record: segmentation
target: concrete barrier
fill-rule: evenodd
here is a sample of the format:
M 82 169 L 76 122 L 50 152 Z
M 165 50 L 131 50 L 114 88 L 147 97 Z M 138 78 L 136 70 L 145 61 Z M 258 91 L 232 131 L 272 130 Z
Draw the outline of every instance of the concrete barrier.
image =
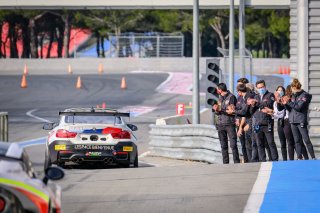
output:
M 185 58 L 180 58 L 90 58 L 46 59 L 0 59 L 1 68 L 0 73 L 2 75 L 20 75 L 23 71 L 24 65 L 27 64 L 29 73 L 32 75 L 42 75 L 49 74 L 47 75 L 68 74 L 68 66 L 71 65 L 74 74 L 97 74 L 100 63 L 103 65 L 104 73 L 117 72 L 124 72 L 138 70 L 172 72 L 192 72 L 192 66 L 193 62 L 192 58 Z M 280 66 L 289 66 L 289 59 L 255 59 L 253 61 L 253 75 L 265 75 L 274 74 Z M 206 68 L 206 58 L 200 58 L 200 72 L 205 74 Z M 235 59 L 235 67 L 239 67 L 239 60 Z M 221 67 L 224 71 L 224 63 L 221 62 Z M 239 72 L 239 69 L 234 71 Z
M 0 112 L 0 141 L 3 141 L 8 142 L 8 113 L 6 112 Z
M 159 156 L 178 159 L 204 161 L 210 163 L 222 163 L 220 141 L 219 143 L 218 134 L 216 129 L 213 125 L 197 124 L 185 124 L 183 125 L 150 125 L 151 130 L 149 135 L 150 137 L 150 156 Z

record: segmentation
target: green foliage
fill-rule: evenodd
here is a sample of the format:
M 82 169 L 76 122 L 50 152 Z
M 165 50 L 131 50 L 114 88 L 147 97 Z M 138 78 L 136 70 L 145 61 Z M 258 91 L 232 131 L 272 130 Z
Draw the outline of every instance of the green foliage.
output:
M 61 16 L 63 21 L 66 17 L 70 17 L 70 22 L 73 27 L 86 28 L 102 36 L 107 36 L 111 33 L 118 34 L 122 32 L 149 32 L 153 31 L 170 33 L 177 32 L 181 32 L 186 35 L 192 32 L 193 21 L 192 10 L 88 10 L 76 11 L 61 10 L 52 12 Z M 289 57 L 289 10 L 255 10 L 247 8 L 246 11 L 246 47 L 256 53 L 255 56 L 263 55 L 275 57 Z M 226 46 L 228 42 L 229 24 L 229 10 L 201 10 L 199 20 L 199 30 L 202 37 L 201 45 L 204 51 L 203 55 L 212 56 L 216 56 L 216 51 L 211 51 L 222 44 Z M 20 19 L 29 20 L 44 14 L 45 11 L 23 10 L 0 10 L 0 23 L 17 21 Z M 45 30 L 45 24 L 36 29 L 40 32 Z M 268 54 L 261 54 L 263 49 L 266 53 Z M 236 14 L 236 28 L 238 19 Z M 239 36 L 236 34 L 236 41 Z

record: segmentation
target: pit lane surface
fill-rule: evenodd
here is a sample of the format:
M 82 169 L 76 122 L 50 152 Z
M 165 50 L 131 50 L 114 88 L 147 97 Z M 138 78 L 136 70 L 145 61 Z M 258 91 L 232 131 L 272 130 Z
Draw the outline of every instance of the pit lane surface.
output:
M 260 165 L 256 164 L 223 166 L 219 165 L 208 165 L 203 163 L 179 161 L 159 158 L 145 157 L 140 159 L 140 168 L 118 169 L 66 169 L 66 178 L 58 183 L 63 187 L 63 212 L 193 212 L 197 211 L 204 212 L 242 212 L 256 178 Z M 43 122 L 35 117 L 53 121 L 57 119 L 58 111 L 71 107 L 82 107 L 95 106 L 104 102 L 110 107 L 120 108 L 130 106 L 142 106 L 155 107 L 153 111 L 130 119 L 132 123 L 137 124 L 139 130 L 137 134 L 139 141 L 138 145 L 140 154 L 148 151 L 148 125 L 155 122 L 156 118 L 175 114 L 175 106 L 177 102 L 187 103 L 191 102 L 191 96 L 172 94 L 160 94 L 155 92 L 156 87 L 167 78 L 168 74 L 135 74 L 126 74 L 128 90 L 120 90 L 120 83 L 122 75 L 113 74 L 105 75 L 88 75 L 82 76 L 83 84 L 83 89 L 79 90 L 75 89 L 76 76 L 28 76 L 28 89 L 23 90 L 19 88 L 21 76 L 1 76 L 0 85 L 1 111 L 8 111 L 10 122 L 10 141 L 23 141 L 45 136 L 47 131 L 41 130 Z M 27 147 L 38 173 L 41 175 L 44 161 L 44 145 Z M 32 115 L 36 117 L 27 116 L 28 111 Z

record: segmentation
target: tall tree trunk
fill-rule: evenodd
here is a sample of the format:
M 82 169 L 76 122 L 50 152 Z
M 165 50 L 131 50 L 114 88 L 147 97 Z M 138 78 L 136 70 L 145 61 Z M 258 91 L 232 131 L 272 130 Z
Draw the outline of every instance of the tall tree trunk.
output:
M 263 41 L 261 45 L 262 47 L 262 57 L 265 58 L 265 41 Z
M 70 37 L 71 29 L 71 25 L 70 21 L 71 23 L 70 17 L 67 13 L 63 18 L 63 19 L 65 23 L 64 35 L 63 44 L 63 51 L 64 49 L 63 57 L 65 58 L 69 58 L 69 51 Z
M 225 40 L 225 36 L 223 34 L 221 24 L 222 23 L 218 22 L 214 24 L 210 24 L 210 25 L 215 32 L 217 33 L 220 40 L 221 48 L 224 49 L 226 48 Z
M 0 26 L 0 39 L 1 37 L 0 42 L 0 58 L 4 57 L 3 56 L 2 49 L 2 30 L 3 24 L 1 21 Z
M 260 58 L 260 46 L 258 46 L 257 49 L 257 58 Z
M 58 58 L 62 58 L 63 45 L 64 33 L 64 28 L 65 30 L 64 26 L 60 26 L 62 25 L 58 26 L 59 33 L 56 33 L 57 42 L 58 42 L 57 54 Z M 57 35 L 58 34 L 60 35 Z
M 96 38 L 96 49 L 97 57 L 100 58 L 100 35 L 98 31 L 95 32 Z
M 29 58 L 30 56 L 30 36 L 29 29 L 27 23 L 28 25 L 28 22 L 24 24 L 22 28 L 23 47 L 22 58 Z
M 101 57 L 105 58 L 105 54 L 104 43 L 104 36 L 101 36 L 100 38 L 101 52 Z
M 40 58 L 43 58 L 43 45 L 44 35 L 41 35 L 40 42 Z
M 268 48 L 269 52 L 268 56 L 269 58 L 273 58 L 272 45 L 271 39 L 271 35 L 269 33 L 268 38 Z
M 38 42 L 36 28 L 35 23 L 35 19 L 33 18 L 31 18 L 29 22 L 30 34 L 30 41 L 31 39 L 30 46 L 31 54 L 31 58 L 36 58 L 40 57 L 38 55 Z
M 18 53 L 16 44 L 17 42 L 17 36 L 15 32 L 15 25 L 13 23 L 9 23 L 9 31 L 10 47 L 10 58 L 18 58 Z
M 51 29 L 49 36 L 49 43 L 48 47 L 47 54 L 46 58 L 50 58 L 51 57 L 51 53 L 52 45 L 54 38 L 54 33 L 55 35 L 54 30 L 56 29 L 52 28 L 54 29 Z

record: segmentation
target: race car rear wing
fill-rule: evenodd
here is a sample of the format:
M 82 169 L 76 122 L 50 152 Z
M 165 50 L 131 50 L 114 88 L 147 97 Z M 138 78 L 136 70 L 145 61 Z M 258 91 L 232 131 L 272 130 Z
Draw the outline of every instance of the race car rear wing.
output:
M 82 111 L 78 112 L 59 112 L 59 115 L 62 116 L 93 116 L 113 116 L 126 117 L 130 117 L 130 113 L 116 112 L 110 112 L 102 111 L 96 112 L 98 111 L 92 112 L 87 112 Z

